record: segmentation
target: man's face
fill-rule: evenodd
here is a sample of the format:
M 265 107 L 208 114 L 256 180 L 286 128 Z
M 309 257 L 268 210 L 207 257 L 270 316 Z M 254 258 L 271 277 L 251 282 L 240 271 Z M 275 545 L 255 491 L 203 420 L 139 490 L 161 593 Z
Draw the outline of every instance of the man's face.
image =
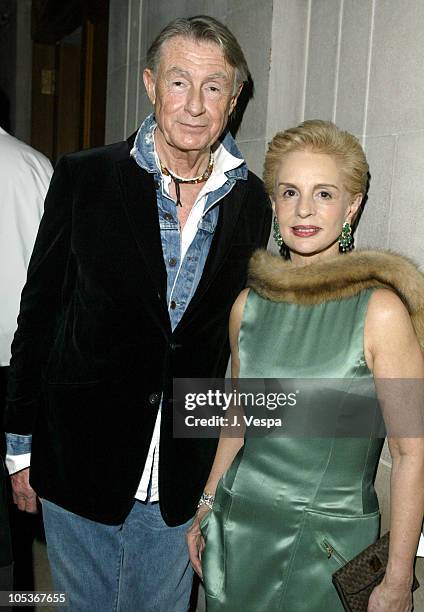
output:
M 221 47 L 214 43 L 203 42 L 199 43 L 184 37 L 178 36 L 169 40 L 162 48 L 160 61 L 156 76 L 148 68 L 144 72 L 144 81 L 148 95 L 155 108 L 155 115 L 160 135 L 168 145 L 182 151 L 205 151 L 216 141 L 225 128 L 229 115 L 235 106 L 240 89 L 233 95 L 235 69 L 226 62 Z

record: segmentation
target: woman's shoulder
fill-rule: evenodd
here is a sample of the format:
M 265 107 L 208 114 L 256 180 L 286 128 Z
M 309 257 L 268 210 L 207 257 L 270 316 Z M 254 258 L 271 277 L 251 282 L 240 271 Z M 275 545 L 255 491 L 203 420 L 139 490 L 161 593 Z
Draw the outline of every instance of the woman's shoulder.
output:
M 369 301 L 365 323 L 364 336 L 364 349 L 368 365 L 377 377 L 384 378 L 421 377 L 423 373 L 422 366 L 422 350 L 424 338 L 422 332 L 422 317 L 416 315 L 412 318 L 408 309 L 400 297 L 392 289 L 378 288 L 373 291 Z
M 379 319 L 385 319 L 407 315 L 409 319 L 409 313 L 407 308 L 402 300 L 394 289 L 389 288 L 377 287 L 372 292 L 369 301 L 367 313 L 367 317 L 375 317 Z
M 233 304 L 231 312 L 231 317 L 241 318 L 248 296 L 250 292 L 250 288 L 244 288 L 240 293 Z
M 398 347 L 406 343 L 408 345 L 415 339 L 416 335 L 410 313 L 402 300 L 393 289 L 387 288 L 376 288 L 371 294 L 368 305 L 365 323 L 365 342 L 371 350 L 378 346 L 387 348 L 392 344 Z

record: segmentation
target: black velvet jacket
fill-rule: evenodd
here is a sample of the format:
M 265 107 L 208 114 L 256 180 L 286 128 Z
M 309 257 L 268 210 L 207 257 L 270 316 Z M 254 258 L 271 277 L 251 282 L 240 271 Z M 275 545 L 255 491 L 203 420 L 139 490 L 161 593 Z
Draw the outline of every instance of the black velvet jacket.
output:
M 141 169 L 130 156 L 131 141 L 66 156 L 57 165 L 46 200 L 44 214 L 32 256 L 13 345 L 10 369 L 6 431 L 23 434 L 33 433 L 31 484 L 39 495 L 75 513 L 103 523 L 119 524 L 129 512 L 145 463 L 162 392 L 164 396 L 161 430 L 159 486 L 160 506 L 165 521 L 170 525 L 182 524 L 193 515 L 214 456 L 216 440 L 172 438 L 172 377 L 224 377 L 229 354 L 228 319 L 232 303 L 245 285 L 247 262 L 254 248 L 266 245 L 270 228 L 271 209 L 261 181 L 250 172 L 247 181 L 240 180 L 220 203 L 219 220 L 201 281 L 177 328 L 172 333 L 166 303 L 166 272 L 163 259 L 153 176 Z

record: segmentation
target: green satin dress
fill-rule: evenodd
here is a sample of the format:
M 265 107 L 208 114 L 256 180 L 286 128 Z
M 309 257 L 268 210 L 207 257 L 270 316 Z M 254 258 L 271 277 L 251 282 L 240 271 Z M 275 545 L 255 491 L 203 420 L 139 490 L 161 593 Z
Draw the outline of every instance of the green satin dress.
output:
M 334 612 L 344 610 L 331 580 L 332 573 L 379 537 L 379 509 L 373 482 L 383 440 L 370 436 L 366 438 L 326 437 L 307 438 L 263 437 L 249 438 L 218 485 L 213 511 L 206 516 L 201 525 L 206 543 L 202 561 L 208 612 L 222 611 L 235 612 Z M 324 302 L 313 306 L 270 301 L 250 290 L 245 307 L 239 336 L 240 378 L 316 378 L 317 392 L 324 378 L 346 379 L 346 394 L 353 380 L 363 397 L 376 397 L 372 375 L 365 361 L 363 347 L 364 322 L 367 306 L 373 289 L 366 289 L 352 297 Z

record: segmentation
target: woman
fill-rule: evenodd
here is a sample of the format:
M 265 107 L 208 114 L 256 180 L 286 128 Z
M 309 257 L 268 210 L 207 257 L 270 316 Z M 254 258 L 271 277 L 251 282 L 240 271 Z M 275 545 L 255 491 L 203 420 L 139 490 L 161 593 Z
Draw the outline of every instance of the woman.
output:
M 274 136 L 265 159 L 264 181 L 272 200 L 277 224 L 276 238 L 289 262 L 263 251 L 255 254 L 251 260 L 249 289 L 242 292 L 233 306 L 230 321 L 233 377 L 248 378 L 297 378 L 316 379 L 317 395 L 330 377 L 345 381 L 346 395 L 354 382 L 358 395 L 370 400 L 375 394 L 375 380 L 384 401 L 385 421 L 396 421 L 396 410 L 392 413 L 385 379 L 423 379 L 424 361 L 416 330 L 423 329 L 424 278 L 409 261 L 389 253 L 346 253 L 352 245 L 351 227 L 357 217 L 366 190 L 368 166 L 360 143 L 351 135 L 324 121 L 307 121 L 297 127 Z M 379 510 L 373 482 L 383 440 L 371 435 L 367 437 L 271 437 L 221 438 L 215 460 L 195 520 L 187 535 L 193 567 L 204 579 L 209 612 L 217 610 L 267 612 L 334 611 L 343 609 L 331 579 L 332 573 L 379 537 Z M 372 591 L 368 611 L 407 612 L 412 608 L 411 587 L 414 561 L 424 509 L 424 443 L 421 431 L 414 438 L 396 427 L 388 440 L 393 462 L 391 484 L 391 538 L 389 562 L 383 582 Z

